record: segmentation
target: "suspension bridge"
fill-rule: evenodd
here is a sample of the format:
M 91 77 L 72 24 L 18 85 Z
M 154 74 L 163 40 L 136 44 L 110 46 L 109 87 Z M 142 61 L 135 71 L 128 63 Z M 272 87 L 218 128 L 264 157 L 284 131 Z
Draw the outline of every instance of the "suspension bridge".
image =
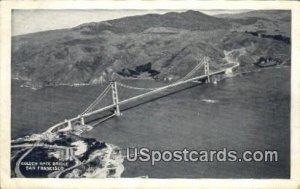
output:
M 71 130 L 75 125 L 84 126 L 88 124 L 87 119 L 90 117 L 106 111 L 111 111 L 111 114 L 100 119 L 95 125 L 116 116 L 121 116 L 121 107 L 125 105 L 143 98 L 153 95 L 171 88 L 185 84 L 190 82 L 203 83 L 201 82 L 207 83 L 214 82 L 218 76 L 223 75 L 223 74 L 228 75 L 232 74 L 233 70 L 239 66 L 237 62 L 229 67 L 218 70 L 213 72 L 210 70 L 209 57 L 203 57 L 195 67 L 188 73 L 183 77 L 175 82 L 165 86 L 154 88 L 145 88 L 127 85 L 117 81 L 111 81 L 103 91 L 83 112 L 77 116 L 70 119 L 67 119 L 62 122 L 56 124 L 51 127 L 46 131 L 51 133 L 59 131 L 64 131 Z M 118 91 L 118 87 L 121 87 L 134 90 L 141 90 L 147 92 L 122 100 L 120 100 Z M 104 98 L 110 91 L 112 95 L 112 104 L 106 106 L 101 108 L 95 108 Z M 196 74 L 203 66 L 204 70 L 204 74 L 195 76 Z

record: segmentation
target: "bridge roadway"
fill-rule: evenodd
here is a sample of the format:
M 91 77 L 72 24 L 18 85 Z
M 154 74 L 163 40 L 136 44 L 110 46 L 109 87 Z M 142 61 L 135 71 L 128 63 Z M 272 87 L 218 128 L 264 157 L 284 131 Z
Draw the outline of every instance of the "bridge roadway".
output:
M 59 146 L 55 145 L 51 145 L 39 143 L 37 144 L 26 144 L 12 145 L 11 148 L 19 148 L 30 147 L 34 147 L 32 146 L 37 147 L 44 147 L 49 148 L 64 149 L 72 148 L 74 147 Z
M 226 73 L 226 70 L 230 69 L 232 70 L 240 65 L 237 63 L 231 67 L 223 69 L 218 71 L 212 72 L 208 75 L 204 75 L 198 76 L 182 81 L 176 82 L 172 84 L 162 87 L 155 89 L 150 91 L 133 97 L 120 101 L 119 100 L 118 106 L 123 105 L 131 102 L 144 97 L 150 95 L 157 93 L 170 88 L 180 85 L 197 80 L 204 79 L 217 74 Z M 68 121 L 72 122 L 78 120 L 82 119 L 80 118 L 85 118 L 90 116 L 113 108 L 116 107 L 116 104 L 112 104 L 105 107 L 89 112 L 67 120 Z M 52 130 L 60 126 L 62 126 L 67 123 L 64 121 L 59 123 L 58 123 L 49 128 L 46 132 L 52 132 Z
M 208 77 L 209 76 L 203 75 L 201 76 L 195 77 L 190 79 L 178 82 L 162 87 L 158 88 L 148 92 L 123 100 L 119 102 L 119 105 L 123 105 L 131 102 L 144 97 L 150 95 L 157 93 L 170 88 L 180 85 L 196 80 L 200 79 L 204 79 Z M 87 117 L 92 115 L 112 108 L 115 107 L 115 104 L 113 104 L 108 106 L 107 106 L 103 108 L 90 112 L 82 115 L 83 117 Z M 215 72 L 209 75 L 210 76 L 225 72 L 225 70 L 220 71 L 216 72 Z M 77 119 L 72 118 L 75 120 Z

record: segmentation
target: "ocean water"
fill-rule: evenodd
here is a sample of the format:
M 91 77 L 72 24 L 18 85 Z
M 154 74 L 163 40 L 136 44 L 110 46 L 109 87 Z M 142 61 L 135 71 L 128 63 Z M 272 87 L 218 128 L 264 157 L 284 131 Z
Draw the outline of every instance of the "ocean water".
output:
M 122 116 L 111 119 L 95 127 L 92 131 L 85 134 L 86 136 L 117 145 L 123 149 L 130 147 L 145 147 L 155 150 L 181 150 L 185 147 L 189 150 L 221 150 L 225 147 L 229 150 L 240 152 L 247 150 L 278 150 L 278 162 L 157 162 L 154 167 L 148 162 L 124 162 L 125 170 L 121 177 L 130 177 L 147 176 L 151 178 L 289 178 L 290 174 L 290 67 L 263 69 L 258 72 L 225 79 L 217 84 L 197 85 L 190 85 L 180 88 L 177 92 L 169 91 L 123 108 Z M 46 130 L 50 125 L 60 121 L 67 117 L 75 116 L 90 102 L 103 90 L 103 86 L 67 87 L 56 87 L 35 91 L 17 87 L 20 85 L 13 85 L 12 102 L 12 138 L 15 138 Z M 126 90 L 119 89 L 120 94 L 125 96 L 129 94 Z M 132 80 L 130 84 L 134 85 L 136 81 Z

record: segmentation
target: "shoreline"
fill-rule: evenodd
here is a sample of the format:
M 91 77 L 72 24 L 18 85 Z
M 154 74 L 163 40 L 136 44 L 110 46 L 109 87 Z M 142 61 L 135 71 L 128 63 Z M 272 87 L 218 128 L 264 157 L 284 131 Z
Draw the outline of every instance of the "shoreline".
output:
M 76 87 L 93 86 L 106 85 L 110 82 L 106 82 L 94 84 L 81 83 L 75 84 L 64 84 L 50 85 L 39 88 L 33 88 L 29 86 L 21 86 L 25 83 L 29 81 L 25 80 L 24 80 L 12 78 L 12 81 L 21 82 L 20 86 L 21 88 L 25 88 L 33 90 L 33 91 L 47 88 L 51 87 L 51 88 L 67 86 L 65 87 Z M 266 67 L 258 67 L 254 69 L 247 71 L 241 72 L 237 72 L 235 75 L 241 74 L 252 73 L 258 72 L 262 70 L 269 69 L 287 68 L 291 67 L 290 65 L 280 64 L 281 65 L 277 65 Z M 151 81 L 159 83 L 165 83 L 165 81 L 161 80 L 157 80 L 150 78 L 122 78 L 121 81 L 132 81 L 130 80 L 137 81 Z M 170 83 L 171 82 L 167 83 L 170 84 Z

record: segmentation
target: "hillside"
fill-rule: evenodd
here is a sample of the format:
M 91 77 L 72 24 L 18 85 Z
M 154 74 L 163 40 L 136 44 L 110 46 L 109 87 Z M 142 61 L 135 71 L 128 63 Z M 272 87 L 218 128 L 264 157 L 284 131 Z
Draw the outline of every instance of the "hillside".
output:
M 290 37 L 291 33 L 291 12 L 286 10 L 260 10 L 258 11 L 252 11 L 243 13 L 235 14 L 226 14 L 216 15 L 216 17 L 225 19 L 229 22 L 234 22 L 237 26 L 237 28 L 241 31 L 246 31 L 259 32 L 264 34 L 273 35 L 281 35 L 285 36 Z
M 152 14 L 128 17 L 96 23 L 86 23 L 73 28 L 60 30 L 48 31 L 12 37 L 12 78 L 27 81 L 27 85 L 33 88 L 55 85 L 95 84 L 105 82 L 112 79 L 126 77 L 149 78 L 163 80 L 167 78 L 174 80 L 183 76 L 196 65 L 200 56 L 209 56 L 211 60 L 211 68 L 216 69 L 225 62 L 224 57 L 224 50 L 228 51 L 233 49 L 245 47 L 247 53 L 239 58 L 243 67 L 253 69 L 253 64 L 263 59 L 274 59 L 281 64 L 290 62 L 290 18 L 290 12 L 286 11 L 279 15 L 277 11 L 268 11 L 268 16 L 277 15 L 276 20 L 266 18 L 264 11 L 259 11 L 233 15 L 221 15 L 217 17 L 209 16 L 197 11 L 189 11 L 181 13 L 170 12 L 162 15 Z M 269 31 L 272 27 L 272 32 L 264 32 L 262 36 L 255 32 Z M 252 14 L 256 15 L 254 20 Z
M 190 11 L 192 10 L 181 13 L 170 12 L 162 15 L 156 14 L 150 14 L 139 16 L 134 16 L 97 23 L 89 23 L 80 25 L 72 29 L 78 30 L 86 34 L 96 34 L 102 31 L 107 30 L 111 31 L 118 34 L 137 33 L 143 32 L 145 30 L 152 27 L 167 27 L 181 29 L 185 29 L 191 31 L 196 31 L 200 30 L 204 31 L 223 28 L 223 29 L 227 29 L 230 27 L 230 23 L 221 18 L 217 18 L 209 16 L 197 11 Z

